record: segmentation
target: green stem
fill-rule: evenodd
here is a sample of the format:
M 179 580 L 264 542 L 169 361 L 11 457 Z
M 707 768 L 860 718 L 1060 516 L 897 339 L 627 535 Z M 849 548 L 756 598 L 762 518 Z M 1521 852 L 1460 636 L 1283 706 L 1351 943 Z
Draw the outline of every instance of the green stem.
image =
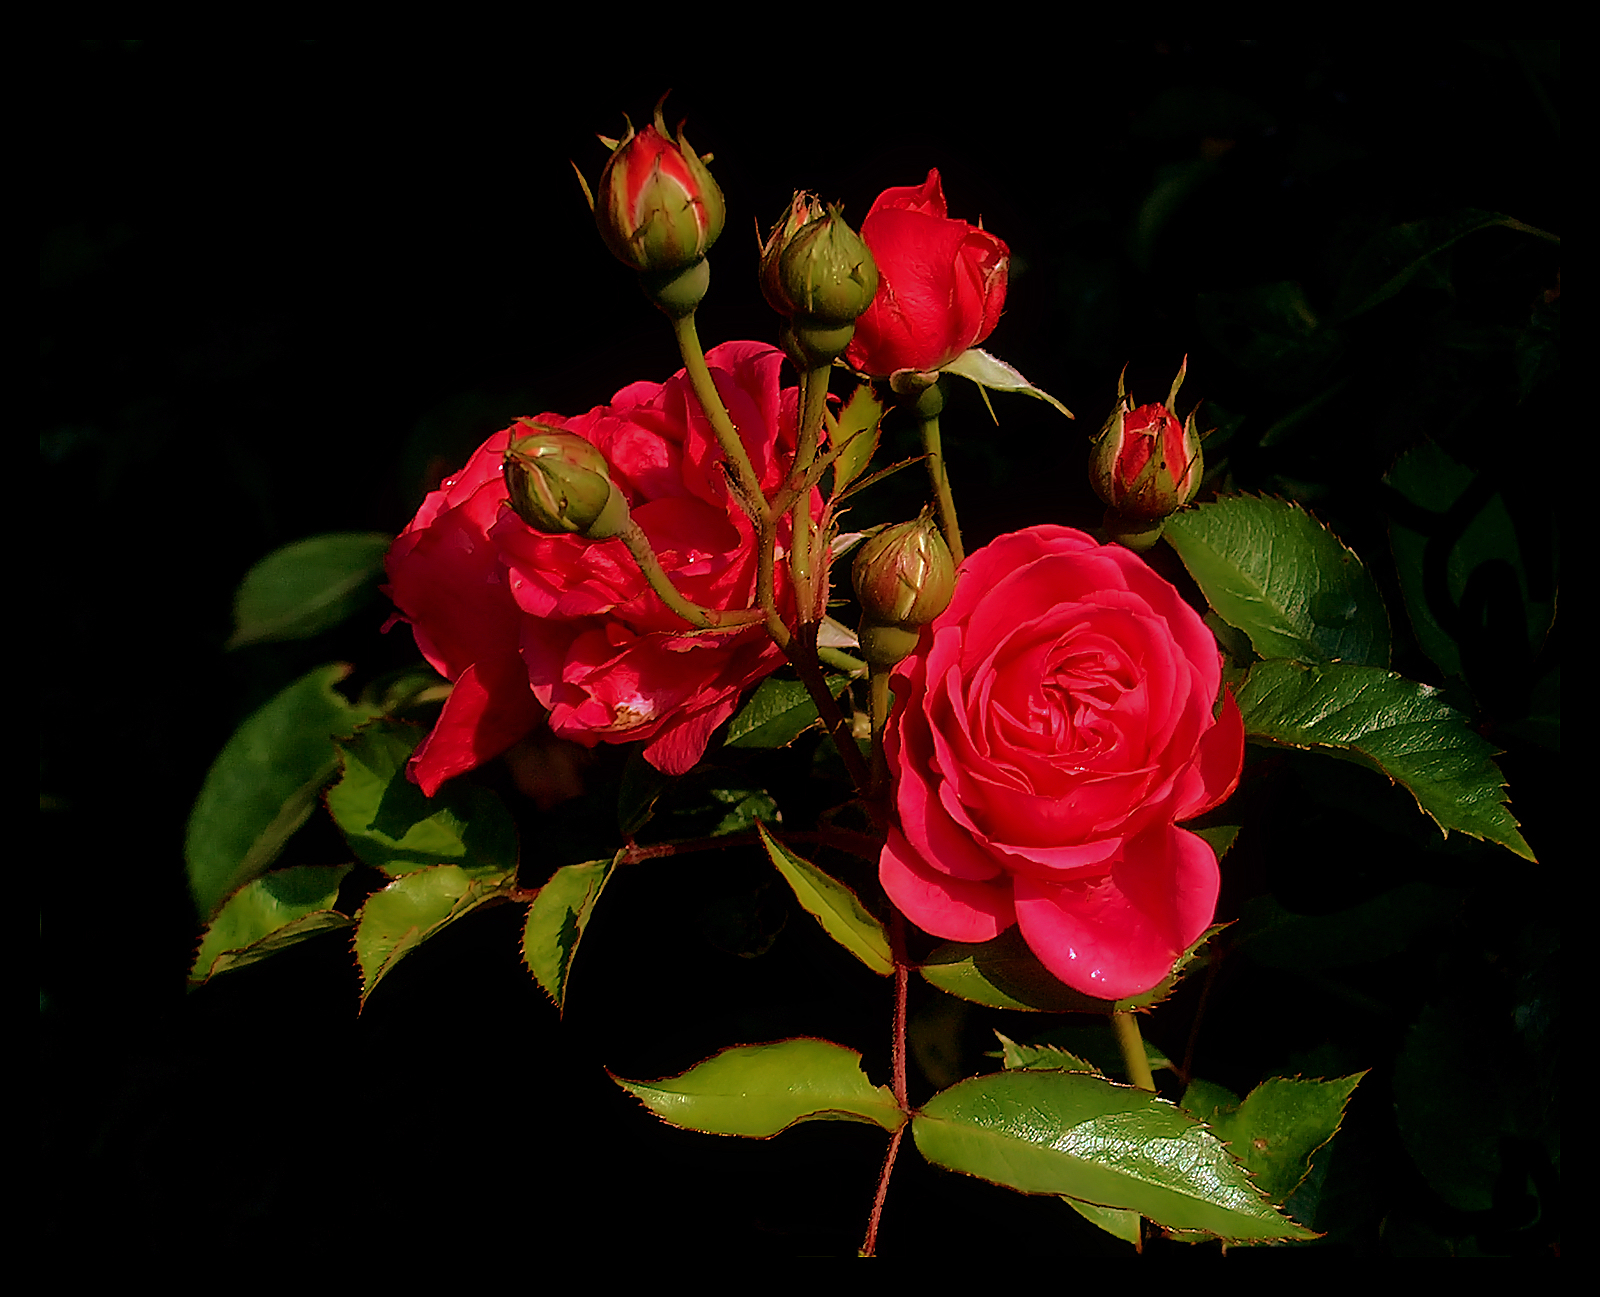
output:
M 702 629 L 721 628 L 752 624 L 761 619 L 762 614 L 756 610 L 716 610 L 703 607 L 683 596 L 675 587 L 661 565 L 647 537 L 637 522 L 630 519 L 628 526 L 619 535 L 651 588 L 670 610 L 689 624 Z
M 936 383 L 923 391 L 915 405 L 931 484 L 934 492 L 943 536 L 958 568 L 965 556 L 942 448 L 939 417 L 943 407 L 943 396 L 940 386 Z
M 1112 1023 L 1130 1082 L 1137 1088 L 1154 1093 L 1156 1088 L 1135 1014 L 1128 1010 L 1117 1010 L 1112 1015 Z
M 799 620 L 802 625 L 815 621 L 817 613 L 816 573 L 813 566 L 814 524 L 810 514 L 810 491 L 803 489 L 815 458 L 828 394 L 829 366 L 811 368 L 802 377 L 802 400 L 795 458 L 786 486 L 793 492 L 790 566 Z
M 873 667 L 869 679 L 870 704 L 872 731 L 872 793 L 875 798 L 886 796 L 888 789 L 888 772 L 883 743 L 883 736 L 891 706 L 890 676 L 892 668 Z
M 733 466 L 741 486 L 752 507 L 759 508 L 764 518 L 768 512 L 760 485 L 744 445 L 717 391 L 698 338 L 693 311 L 672 320 L 672 326 L 690 383 L 724 454 Z

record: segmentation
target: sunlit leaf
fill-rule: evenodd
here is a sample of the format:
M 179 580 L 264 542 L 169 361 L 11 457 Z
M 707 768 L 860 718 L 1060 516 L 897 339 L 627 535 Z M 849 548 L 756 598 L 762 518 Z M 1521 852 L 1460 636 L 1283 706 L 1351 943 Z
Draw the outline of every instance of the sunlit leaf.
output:
M 621 852 L 614 858 L 561 867 L 543 887 L 529 909 L 522 940 L 522 954 L 525 965 L 559 1010 L 564 1011 L 570 974 L 578 946 L 600 896 L 621 856 Z
M 424 732 L 416 726 L 381 718 L 364 725 L 353 737 L 338 743 L 343 776 L 327 793 L 327 806 L 357 857 L 393 876 L 435 864 L 457 864 L 477 875 L 505 874 L 517 865 L 517 832 L 509 812 L 494 791 L 464 780 L 449 781 L 431 800 L 406 775 L 406 764 Z
M 227 645 L 230 649 L 254 643 L 308 638 L 334 626 L 356 611 L 375 591 L 392 536 L 376 533 L 330 533 L 301 540 L 270 553 L 251 568 L 236 591 L 234 602 L 234 632 Z
M 913 1118 L 913 1133 L 924 1156 L 939 1165 L 1029 1193 L 1061 1195 L 1101 1206 L 1137 1212 L 1166 1227 L 1203 1230 L 1226 1239 L 1292 1239 L 1313 1237 L 1264 1198 L 1240 1164 L 1198 1120 L 1157 1096 L 1083 1072 L 1004 1071 L 957 1084 L 931 1098 Z
M 1113 1002 L 1090 998 L 1067 987 L 1045 969 L 1014 927 L 985 943 L 943 943 L 927 955 L 917 970 L 927 982 L 959 998 L 996 1008 L 1056 1012 L 1111 1013 Z
M 1247 634 L 1257 654 L 1265 658 L 1285 657 L 1307 662 L 1337 661 L 1387 667 L 1390 653 L 1389 622 L 1377 587 L 1357 556 L 1300 507 L 1278 499 L 1234 495 L 1178 513 L 1166 521 L 1164 533 L 1218 615 Z
M 230 896 L 205 930 L 188 978 L 193 982 L 203 982 L 220 973 L 246 966 L 317 934 L 349 926 L 354 920 L 332 909 L 344 878 L 354 866 L 348 864 L 333 866 L 297 866 L 263 875 Z
M 418 946 L 470 912 L 486 904 L 501 900 L 510 879 L 486 879 L 477 877 L 456 865 L 440 865 L 407 873 L 367 899 L 357 917 L 354 948 L 362 980 L 361 998 L 363 1006 L 380 980 Z
M 942 372 L 955 374 L 968 379 L 985 389 L 1025 394 L 1044 401 L 1068 418 L 1074 418 L 1072 412 L 1057 399 L 1031 383 L 1017 370 L 1006 362 L 978 348 L 970 348 L 944 367 Z
M 1104 1207 L 1064 1197 L 1065 1202 L 1087 1221 L 1122 1241 L 1129 1243 L 1137 1249 L 1142 1247 L 1141 1213 L 1132 1210 Z
M 1349 754 L 1373 766 L 1406 788 L 1445 834 L 1454 829 L 1502 845 L 1531 861 L 1534 857 L 1507 808 L 1504 778 L 1492 758 L 1495 749 L 1431 688 L 1375 668 L 1336 664 L 1318 667 L 1279 660 L 1254 665 L 1237 697 L 1249 738 L 1295 747 Z
M 190 892 L 200 913 L 208 917 L 225 897 L 265 871 L 316 806 L 319 792 L 338 770 L 334 742 L 375 714 L 375 708 L 350 705 L 332 686 L 351 670 L 346 664 L 329 664 L 315 669 L 276 695 L 240 725 L 213 763 L 191 811 L 186 832 L 185 855 Z
M 650 1082 L 612 1078 L 668 1124 L 706 1133 L 767 1138 L 801 1122 L 813 1120 L 849 1120 L 869 1122 L 892 1132 L 906 1119 L 887 1086 L 873 1086 L 862 1071 L 860 1053 L 825 1040 L 793 1039 L 766 1044 L 728 1048 L 675 1077 Z
M 761 825 L 760 835 L 769 857 L 793 890 L 802 907 L 816 918 L 830 937 L 853 954 L 872 971 L 881 975 L 891 974 L 894 966 L 888 935 L 882 924 L 864 908 L 854 891 L 796 854 L 775 839 Z
M 878 445 L 878 430 L 885 408 L 869 383 L 861 383 L 851 394 L 840 411 L 835 427 L 830 432 L 830 442 L 841 448 L 834 461 L 834 475 L 830 495 L 836 496 L 866 469 Z
M 1045 1044 L 1038 1045 L 1020 1044 L 996 1030 L 996 1035 L 1001 1043 L 1003 1066 L 1008 1070 L 1027 1069 L 1095 1072 L 1099 1070 L 1085 1060 L 1058 1046 Z

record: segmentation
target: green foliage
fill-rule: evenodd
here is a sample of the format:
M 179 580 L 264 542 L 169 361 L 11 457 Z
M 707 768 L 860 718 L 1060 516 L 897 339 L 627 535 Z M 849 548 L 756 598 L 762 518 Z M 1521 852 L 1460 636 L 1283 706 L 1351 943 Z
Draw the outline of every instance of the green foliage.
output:
M 332 686 L 351 670 L 344 664 L 329 664 L 313 670 L 275 696 L 239 726 L 213 764 L 190 813 L 185 840 L 185 858 L 191 895 L 200 914 L 210 916 L 224 898 L 264 872 L 315 808 L 319 792 L 337 770 L 335 738 L 348 735 L 376 713 L 373 707 L 350 705 Z
M 1359 558 L 1298 505 L 1275 499 L 1236 495 L 1169 517 L 1164 532 L 1217 614 L 1248 635 L 1256 653 L 1265 658 L 1290 658 L 1309 663 L 1340 661 L 1387 668 L 1390 651 L 1388 618 L 1379 592 Z
M 1003 1067 L 1007 1070 L 1027 1069 L 1095 1072 L 1099 1070 L 1082 1058 L 1058 1046 L 1019 1044 L 997 1030 L 996 1034 L 1002 1046 Z
M 873 1086 L 862 1071 L 858 1052 L 828 1041 L 813 1039 L 791 1039 L 768 1044 L 728 1048 L 675 1077 L 649 1082 L 612 1078 L 656 1115 L 671 1125 L 706 1133 L 767 1138 L 803 1121 L 847 1120 L 873 1123 L 892 1133 L 906 1120 L 887 1086 Z
M 1493 750 L 1435 690 L 1380 669 L 1347 665 L 1307 666 L 1280 660 L 1255 665 L 1237 696 L 1249 738 L 1363 759 L 1406 788 L 1446 834 L 1453 829 L 1502 845 L 1531 861 L 1534 857 L 1506 806 L 1505 782 L 1492 758 Z
M 836 497 L 864 472 L 877 448 L 879 439 L 878 432 L 885 408 L 869 383 L 861 383 L 853 390 L 841 409 L 835 426 L 829 431 L 830 444 L 839 447 L 834 463 L 831 495 Z
M 477 877 L 456 865 L 439 865 L 404 874 L 367 899 L 357 917 L 354 947 L 362 982 L 361 999 L 363 1006 L 380 980 L 407 955 L 448 926 L 485 904 L 502 900 L 512 880 Z
M 1006 1071 L 965 1081 L 934 1096 L 913 1118 L 913 1132 L 922 1155 L 939 1165 L 1029 1193 L 1055 1194 L 1141 1214 L 1168 1228 L 1202 1230 L 1229 1240 L 1301 1239 L 1314 1237 L 1264 1199 L 1242 1167 L 1198 1120 L 1156 1096 L 1080 1072 Z
M 761 839 L 771 861 L 789 884 L 802 907 L 815 917 L 830 937 L 855 956 L 873 972 L 886 977 L 893 971 L 893 960 L 888 935 L 882 924 L 864 908 L 854 891 L 796 854 L 772 837 L 763 824 L 759 829 Z
M 393 537 L 377 533 L 331 533 L 300 540 L 270 553 L 251 568 L 236 591 L 234 601 L 234 631 L 226 646 L 231 649 L 255 643 L 307 639 L 342 622 L 376 592 L 376 584 Z
M 619 852 L 614 858 L 566 866 L 559 868 L 539 892 L 528 912 L 522 939 L 522 957 L 531 974 L 560 1011 L 565 1009 L 569 978 L 579 944 L 601 894 L 623 853 Z
M 1068 988 L 1045 969 L 1014 927 L 985 943 L 944 942 L 929 953 L 917 969 L 924 980 L 953 996 L 989 1007 L 1047 1012 L 1112 1012 L 1111 1002 L 1094 999 Z
M 407 762 L 424 733 L 415 726 L 381 718 L 362 726 L 352 738 L 337 743 L 343 776 L 327 793 L 327 807 L 357 857 L 393 877 L 434 864 L 457 864 L 473 875 L 502 875 L 517 868 L 517 832 L 509 813 L 494 792 L 466 781 L 450 781 L 430 800 L 406 775 Z
M 725 745 L 735 748 L 779 748 L 787 746 L 818 721 L 816 707 L 801 681 L 769 677 L 760 684 L 747 703 L 731 720 Z M 827 677 L 828 685 L 835 697 L 848 685 L 848 676 L 835 675 Z
M 269 873 L 255 879 L 229 897 L 205 930 L 189 974 L 190 982 L 201 983 L 223 972 L 247 966 L 320 933 L 350 926 L 352 919 L 333 909 L 341 884 L 353 865 L 299 866 Z

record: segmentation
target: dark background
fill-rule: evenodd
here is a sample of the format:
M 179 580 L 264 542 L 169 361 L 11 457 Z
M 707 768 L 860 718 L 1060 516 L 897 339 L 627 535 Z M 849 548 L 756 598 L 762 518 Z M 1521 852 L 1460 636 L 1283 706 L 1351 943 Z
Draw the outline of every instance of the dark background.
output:
M 1482 207 L 1561 233 L 1560 45 L 1548 42 L 1091 42 L 974 70 L 968 48 L 920 64 L 903 52 L 794 84 L 761 55 L 720 67 L 546 69 L 537 48 L 101 41 L 39 46 L 42 239 L 40 733 L 44 1212 L 52 1245 L 187 1264 L 208 1248 L 466 1253 L 486 1235 L 509 1243 L 848 1254 L 858 1239 L 881 1147 L 867 1127 L 813 1125 L 766 1144 L 687 1136 L 642 1117 L 598 1068 L 675 1070 L 731 1040 L 828 1033 L 876 1056 L 887 1001 L 812 1013 L 790 1005 L 817 952 L 749 977 L 620 925 L 584 952 L 628 969 L 563 1027 L 515 962 L 515 916 L 487 914 L 412 959 L 356 1018 L 356 977 L 337 938 L 185 995 L 196 927 L 181 876 L 183 819 L 211 760 L 240 718 L 316 662 L 342 657 L 370 675 L 413 655 L 406 631 L 379 638 L 383 608 L 314 643 L 224 652 L 233 586 L 271 548 L 325 530 L 399 531 L 427 490 L 514 414 L 584 411 L 630 381 L 667 378 L 679 365 L 667 330 L 596 238 L 568 159 L 596 177 L 625 110 L 641 125 L 660 92 L 722 184 L 730 211 L 699 328 L 705 342 L 775 333 L 753 281 L 758 236 L 797 185 L 816 189 L 858 223 L 879 191 L 941 169 L 952 212 L 996 231 L 1014 253 L 1006 313 L 987 346 L 1079 412 L 1076 426 L 1025 398 L 997 397 L 998 431 L 969 389 L 952 394 L 945 441 L 971 543 L 1035 522 L 1096 523 L 1082 460 L 1125 363 L 1137 399 L 1160 400 L 1182 355 L 1226 447 L 1217 484 L 1301 498 L 1369 557 L 1385 551 L 1378 481 L 1396 454 L 1425 435 L 1552 511 L 1570 456 L 1556 379 L 1519 391 L 1511 335 L 1559 303 L 1559 249 L 1502 229 L 1470 236 L 1440 272 L 1348 330 L 1330 316 L 1357 250 L 1383 227 Z M 904 1158 L 888 1208 L 884 1249 L 1040 1253 L 1103 1246 L 1058 1207 L 943 1176 Z M 1440 1208 L 1402 1162 L 1398 1190 L 1335 1239 L 1353 1252 L 1546 1249 L 1523 1204 L 1493 1227 Z M 1502 762 L 1533 849 L 1553 849 L 1554 754 L 1513 745 Z M 1244 1052 L 1256 1078 L 1323 1033 L 1317 1007 L 1281 1006 Z M 1506 662 L 1473 685 L 1485 725 L 1525 720 L 1539 661 Z M 1388 1081 L 1372 1076 L 1358 1101 L 1381 1127 Z M 880 517 L 905 516 L 918 502 L 885 490 Z M 323 863 L 339 858 L 330 833 L 300 850 Z M 666 979 L 640 952 L 688 961 Z M 1562 448 L 1554 474 L 1532 457 L 1552 440 Z M 1416 653 L 1396 666 L 1432 680 Z

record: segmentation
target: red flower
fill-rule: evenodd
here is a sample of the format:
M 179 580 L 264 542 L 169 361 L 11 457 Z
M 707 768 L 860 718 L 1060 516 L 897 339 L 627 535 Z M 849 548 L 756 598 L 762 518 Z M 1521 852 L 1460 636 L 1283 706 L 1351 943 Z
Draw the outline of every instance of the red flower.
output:
M 938 171 L 932 169 L 923 185 L 887 189 L 879 196 L 863 223 L 862 234 L 877 263 L 881 283 L 875 301 L 857 321 L 855 335 L 844 357 L 858 372 L 884 378 L 899 370 L 935 371 L 986 339 L 998 321 L 1005 299 L 1009 250 L 1004 242 L 978 227 L 948 217 Z
M 390 595 L 412 625 L 423 656 L 456 684 L 437 725 L 412 758 L 411 775 L 430 796 L 441 783 L 498 755 L 548 717 L 553 732 L 584 745 L 644 741 L 646 758 L 668 774 L 684 773 L 698 761 L 716 727 L 731 715 L 743 691 L 779 666 L 783 656 L 759 625 L 727 631 L 691 632 L 649 589 L 621 541 L 535 533 L 508 507 L 500 468 L 506 447 L 519 430 L 514 425 L 485 441 L 462 470 L 431 494 L 387 556 Z M 678 590 L 701 605 L 720 610 L 744 608 L 755 602 L 756 546 L 750 522 L 728 495 L 715 437 L 682 371 L 664 384 L 638 382 L 617 393 L 612 403 L 571 419 L 545 413 L 537 420 L 587 439 L 606 456 L 612 476 Z M 775 491 L 793 454 L 796 394 L 778 387 L 782 353 L 761 343 L 734 342 L 712 349 L 706 360 L 765 490 Z M 786 597 L 785 564 L 779 563 L 780 597 Z
M 989 940 L 1017 922 L 1028 945 L 1051 972 L 1074 989 L 1108 1000 L 1132 996 L 1154 987 L 1212 920 L 1218 889 L 1218 863 L 1206 842 L 1175 824 L 1219 805 L 1238 783 L 1244 731 L 1237 704 L 1221 688 L 1220 656 L 1210 631 L 1173 588 L 1130 551 L 1062 527 L 1038 527 L 1002 537 L 968 557 L 958 575 L 954 599 L 892 678 L 896 704 L 885 740 L 898 814 L 880 861 L 880 877 L 891 899 L 911 920 L 935 936 L 970 942 Z

